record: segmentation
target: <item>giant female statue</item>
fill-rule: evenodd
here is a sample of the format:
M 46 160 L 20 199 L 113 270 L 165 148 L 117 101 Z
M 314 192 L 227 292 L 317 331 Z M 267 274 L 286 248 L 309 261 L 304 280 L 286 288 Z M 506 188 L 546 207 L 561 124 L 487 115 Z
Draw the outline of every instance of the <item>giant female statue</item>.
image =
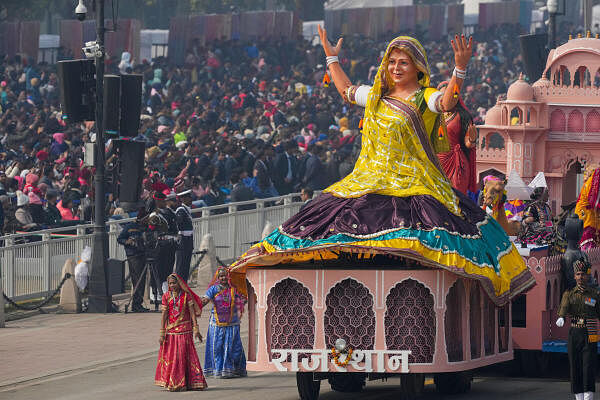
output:
M 315 262 L 326 267 L 328 263 L 339 263 L 345 253 L 362 253 L 361 258 L 382 255 L 415 260 L 425 267 L 443 268 L 463 276 L 478 279 L 496 304 L 500 305 L 532 285 L 534 280 L 517 251 L 500 225 L 463 194 L 453 189 L 435 154 L 449 150 L 445 131 L 440 128 L 441 112 L 454 109 L 472 51 L 472 40 L 457 36 L 452 42 L 456 65 L 448 90 L 442 92 L 430 87 L 430 74 L 425 51 L 416 39 L 405 36 L 398 37 L 389 44 L 378 71 L 373 86 L 353 86 L 336 59 L 342 45 L 341 38 L 335 47 L 328 42 L 325 30 L 320 28 L 319 32 L 332 78 L 340 95 L 348 102 L 365 108 L 361 153 L 352 172 L 342 180 L 330 186 L 307 206 L 233 263 L 232 277 L 243 284 L 243 274 L 248 267 L 287 264 L 308 265 Z

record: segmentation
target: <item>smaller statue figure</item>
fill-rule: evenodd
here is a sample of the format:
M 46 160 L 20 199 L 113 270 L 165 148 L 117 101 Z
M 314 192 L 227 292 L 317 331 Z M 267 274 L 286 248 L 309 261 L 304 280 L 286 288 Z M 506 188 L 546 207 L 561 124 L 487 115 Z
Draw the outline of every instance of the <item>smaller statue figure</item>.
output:
M 562 276 L 561 289 L 561 294 L 566 290 L 570 290 L 576 286 L 573 267 L 575 262 L 578 260 L 583 259 L 588 262 L 587 256 L 579 247 L 579 241 L 581 238 L 583 231 L 583 222 L 576 214 L 572 214 L 565 220 L 564 234 L 567 241 L 567 248 L 561 258 L 561 272 Z
M 506 201 L 505 183 L 498 178 L 492 175 L 484 177 L 483 201 L 482 208 L 488 212 L 499 223 L 509 236 L 514 236 L 518 234 L 520 229 L 520 223 L 517 221 L 508 221 L 504 205 Z
M 445 122 L 447 127 L 447 135 L 451 151 L 439 153 L 437 156 L 444 171 L 451 182 L 453 187 L 466 195 L 474 195 L 477 191 L 476 152 L 477 130 L 474 125 L 472 117 L 460 95 L 455 107 L 448 112 L 444 113 Z M 438 85 L 438 91 L 447 87 L 448 82 L 444 81 Z
M 580 241 L 580 245 L 583 250 L 586 250 L 600 246 L 600 235 L 599 231 L 600 225 L 600 168 L 596 168 L 592 171 L 589 171 L 586 175 L 587 178 L 581 190 L 575 209 L 576 214 L 583 220 L 583 234 Z
M 553 226 L 553 218 L 551 210 L 548 204 L 548 189 L 544 187 L 536 187 L 531 195 L 531 201 L 526 207 L 524 212 L 523 223 L 524 228 L 520 236 L 519 240 L 524 243 L 541 245 L 553 242 L 555 236 Z
M 597 320 L 600 316 L 600 293 L 595 289 L 589 287 L 587 283 L 590 271 L 590 265 L 585 259 L 579 259 L 573 263 L 574 275 L 576 286 L 563 294 L 558 312 L 559 317 L 556 322 L 557 327 L 563 327 L 565 317 L 569 317 L 571 321 L 568 340 L 568 351 L 570 371 L 571 388 L 576 400 L 590 400 L 594 399 L 597 356 L 598 328 Z

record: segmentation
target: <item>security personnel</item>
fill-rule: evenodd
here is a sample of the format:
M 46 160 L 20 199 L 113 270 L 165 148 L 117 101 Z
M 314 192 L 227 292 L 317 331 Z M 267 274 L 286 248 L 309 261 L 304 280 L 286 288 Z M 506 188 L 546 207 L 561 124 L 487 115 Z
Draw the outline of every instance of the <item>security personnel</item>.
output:
M 154 212 L 163 219 L 167 226 L 167 231 L 159 235 L 158 240 L 158 244 L 157 267 L 160 280 L 162 282 L 162 292 L 165 293 L 168 289 L 166 281 L 168 276 L 173 272 L 175 259 L 177 232 L 178 232 L 175 213 L 171 207 L 175 198 L 174 193 L 167 196 L 163 193 L 157 192 L 154 196 L 155 203 L 157 208 Z
M 558 312 L 559 317 L 555 324 L 560 327 L 564 326 L 564 317 L 571 317 L 571 326 L 569 330 L 568 349 L 571 379 L 571 388 L 577 400 L 593 400 L 595 388 L 598 330 L 597 320 L 600 316 L 600 293 L 587 285 L 588 276 L 590 272 L 590 264 L 584 259 L 580 259 L 574 262 L 573 267 L 576 286 L 563 294 Z
M 190 207 L 192 203 L 191 190 L 187 190 L 177 194 L 178 199 L 181 201 L 181 205 L 176 209 L 176 221 L 178 229 L 177 253 L 176 264 L 176 273 L 187 282 L 189 278 L 190 268 L 190 264 L 194 245 L 192 216 Z
M 144 243 L 144 234 L 146 227 L 144 220 L 146 216 L 145 210 L 143 208 L 139 211 L 135 221 L 127 223 L 117 238 L 117 242 L 124 246 L 131 278 L 132 288 L 138 288 L 133 294 L 132 305 L 132 312 L 146 312 L 150 310 L 142 306 L 143 300 L 143 294 L 145 287 L 145 275 L 143 272 L 146 260 L 146 253 Z

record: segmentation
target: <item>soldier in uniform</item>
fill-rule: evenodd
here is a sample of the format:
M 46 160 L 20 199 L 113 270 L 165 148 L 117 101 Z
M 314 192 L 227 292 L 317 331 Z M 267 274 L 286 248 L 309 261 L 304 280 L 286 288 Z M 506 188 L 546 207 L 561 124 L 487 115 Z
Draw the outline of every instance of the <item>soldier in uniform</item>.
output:
M 564 326 L 564 317 L 571 317 L 571 326 L 569 330 L 568 351 L 570 368 L 571 388 L 577 400 L 593 400 L 595 388 L 598 330 L 598 319 L 600 315 L 600 293 L 595 289 L 589 287 L 587 283 L 591 265 L 584 259 L 580 259 L 574 262 L 573 267 L 576 286 L 563 294 L 558 312 L 559 317 L 555 324 L 560 327 Z
M 163 220 L 166 225 L 166 231 L 158 235 L 157 264 L 157 268 L 160 280 L 162 283 L 162 293 L 165 293 L 168 289 L 166 281 L 168 276 L 173 272 L 175 259 L 177 232 L 178 232 L 175 213 L 172 208 L 168 206 L 167 202 L 172 203 L 175 198 L 174 193 L 167 196 L 164 193 L 156 192 L 153 197 L 155 201 L 156 207 L 155 213 Z
M 181 205 L 175 210 L 178 233 L 176 267 L 176 272 L 183 280 L 187 282 L 189 278 L 190 264 L 194 246 L 192 217 L 191 208 L 192 201 L 191 190 L 187 190 L 177 194 L 178 199 L 181 201 Z
M 146 249 L 144 243 L 144 234 L 146 230 L 146 226 L 145 222 L 146 216 L 145 210 L 143 208 L 139 211 L 135 221 L 127 223 L 117 238 L 117 242 L 124 246 L 131 278 L 132 288 L 138 288 L 133 294 L 132 303 L 132 312 L 145 312 L 150 311 L 142 305 L 143 301 L 143 295 L 145 284 L 145 274 L 142 273 L 146 262 Z

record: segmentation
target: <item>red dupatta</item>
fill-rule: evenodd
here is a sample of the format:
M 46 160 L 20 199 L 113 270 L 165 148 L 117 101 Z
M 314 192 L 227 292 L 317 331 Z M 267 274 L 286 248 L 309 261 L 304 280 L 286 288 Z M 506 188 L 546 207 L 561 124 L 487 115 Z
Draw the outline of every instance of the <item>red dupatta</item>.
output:
M 195 294 L 183 279 L 176 273 L 172 273 L 169 278 L 173 277 L 176 278 L 181 290 L 186 293 L 188 298 L 192 300 L 194 304 L 194 312 L 197 317 L 201 316 L 202 306 L 202 302 L 199 296 Z M 179 296 L 182 298 L 185 296 Z

